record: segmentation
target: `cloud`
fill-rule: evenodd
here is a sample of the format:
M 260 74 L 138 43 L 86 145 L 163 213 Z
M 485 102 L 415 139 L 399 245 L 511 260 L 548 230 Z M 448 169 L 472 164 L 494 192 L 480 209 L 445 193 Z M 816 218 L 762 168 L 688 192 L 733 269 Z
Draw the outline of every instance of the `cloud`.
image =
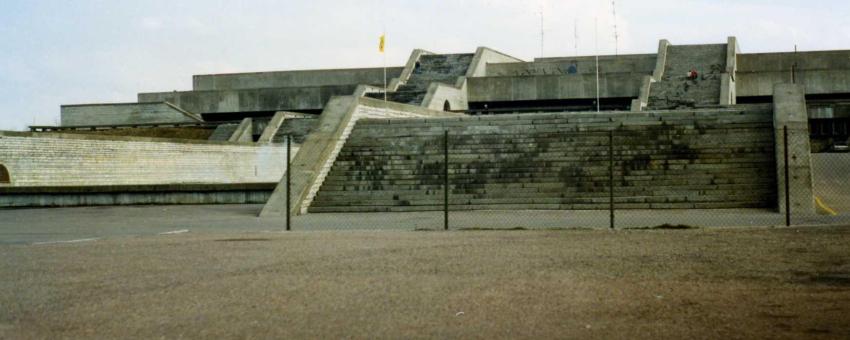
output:
M 0 58 L 0 129 L 21 129 L 35 117 L 41 125 L 51 123 L 58 117 L 60 104 L 135 100 L 136 92 L 190 90 L 192 74 L 274 70 L 382 66 L 384 57 L 376 52 L 377 37 L 386 28 L 388 35 L 387 65 L 402 65 L 413 48 L 423 48 L 438 52 L 472 52 L 478 46 L 487 46 L 527 60 L 540 56 L 540 8 L 543 7 L 544 56 L 558 56 L 604 54 L 654 53 L 659 39 L 668 38 L 673 43 L 723 43 L 728 35 L 737 35 L 744 52 L 792 50 L 795 43 L 803 50 L 848 48 L 850 29 L 844 24 L 850 3 L 826 0 L 817 4 L 788 0 L 694 0 L 616 1 L 619 44 L 614 41 L 614 18 L 610 0 L 451 0 L 269 1 L 152 0 L 143 2 L 82 0 L 39 5 L 24 0 L 7 0 L 0 8 L 0 41 L 5 49 Z

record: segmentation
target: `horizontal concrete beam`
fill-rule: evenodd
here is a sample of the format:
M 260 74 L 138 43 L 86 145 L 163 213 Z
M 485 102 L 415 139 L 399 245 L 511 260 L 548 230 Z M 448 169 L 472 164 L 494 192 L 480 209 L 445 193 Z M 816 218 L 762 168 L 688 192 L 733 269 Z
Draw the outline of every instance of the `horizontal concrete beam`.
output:
M 850 93 L 850 65 L 846 68 L 838 69 L 799 70 L 796 72 L 796 84 L 804 85 L 806 94 Z M 775 85 L 783 83 L 790 83 L 792 79 L 790 69 L 783 71 L 745 72 L 741 70 L 739 65 L 739 69 L 736 75 L 736 91 L 738 97 L 757 96 L 771 96 Z M 850 57 L 847 62 L 850 63 Z
M 60 106 L 61 126 L 121 125 L 165 123 L 180 123 L 199 122 L 200 118 L 196 115 L 172 104 L 162 101 L 127 103 L 111 103 L 64 105 Z
M 485 77 L 468 79 L 468 102 L 518 101 L 523 100 L 579 99 L 591 99 L 596 97 L 596 75 L 582 74 L 576 75 L 523 76 L 507 77 Z M 638 97 L 643 83 L 644 74 L 632 73 L 601 76 L 599 80 L 600 96 L 604 98 L 613 97 Z
M 533 62 L 501 62 L 491 63 L 486 66 L 486 76 L 518 76 L 541 75 L 564 75 L 569 74 L 569 68 L 575 62 L 577 74 L 596 74 L 596 58 L 592 56 L 584 56 L 582 57 L 572 57 L 539 59 Z M 599 65 L 600 73 L 639 73 L 652 74 L 656 59 L 656 54 L 641 54 L 643 55 L 599 56 Z
M 155 93 L 139 93 L 138 98 L 139 102 L 160 101 L 168 101 L 186 110 L 200 114 L 215 113 L 272 111 L 303 110 L 321 110 L 331 97 L 342 95 L 352 95 L 358 85 L 340 85 L 338 86 L 301 87 L 264 88 L 260 89 L 208 91 L 163 92 Z
M 365 84 L 374 85 L 383 85 L 384 75 L 384 68 L 357 68 L 353 69 L 303 70 L 264 72 L 197 75 L 193 76 L 193 90 L 197 91 L 220 90 L 236 90 L 289 87 L 309 87 Z M 398 78 L 404 68 L 395 66 L 386 68 L 387 79 Z

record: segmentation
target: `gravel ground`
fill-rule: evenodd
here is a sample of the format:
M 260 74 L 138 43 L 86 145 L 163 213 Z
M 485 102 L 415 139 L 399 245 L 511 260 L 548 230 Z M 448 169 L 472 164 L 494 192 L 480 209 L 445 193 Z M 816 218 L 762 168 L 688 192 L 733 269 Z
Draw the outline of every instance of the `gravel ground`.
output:
M 810 227 L 664 230 L 468 231 L 436 232 L 391 231 L 263 232 L 219 232 L 150 236 L 123 236 L 81 243 L 0 246 L 0 338 L 446 338 L 849 338 L 850 330 L 850 227 Z

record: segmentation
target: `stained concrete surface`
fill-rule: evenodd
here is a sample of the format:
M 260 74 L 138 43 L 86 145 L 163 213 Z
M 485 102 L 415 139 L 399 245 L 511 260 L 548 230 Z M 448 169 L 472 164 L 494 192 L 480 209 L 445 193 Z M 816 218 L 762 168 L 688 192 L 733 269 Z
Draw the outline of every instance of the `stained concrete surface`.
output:
M 148 205 L 33 209 L 0 209 L 0 245 L 74 241 L 84 239 L 107 239 L 130 236 L 151 236 L 168 232 L 185 230 L 193 234 L 203 234 L 229 232 L 277 232 L 285 229 L 284 218 L 256 218 L 263 205 L 195 205 L 161 206 Z M 493 228 L 498 229 L 526 228 L 532 229 L 583 228 L 607 229 L 609 225 L 609 211 L 587 211 L 521 210 L 517 211 L 451 211 L 449 221 L 451 229 Z M 668 224 L 707 227 L 774 226 L 784 225 L 784 215 L 765 210 L 619 210 L 614 214 L 617 229 L 647 227 Z M 409 231 L 417 229 L 439 230 L 443 228 L 443 212 L 404 212 L 400 213 L 328 213 L 310 214 L 292 217 L 292 229 L 296 231 L 343 230 L 386 230 Z M 850 224 L 850 213 L 843 213 L 838 216 L 796 216 L 791 220 L 796 224 Z
M 725 228 L 678 230 L 461 231 L 453 232 L 371 231 L 263 233 L 236 231 L 116 238 L 82 244 L 0 245 L 0 338 L 545 338 L 850 338 L 850 265 L 847 244 L 850 239 L 849 227 L 811 227 L 807 228 Z

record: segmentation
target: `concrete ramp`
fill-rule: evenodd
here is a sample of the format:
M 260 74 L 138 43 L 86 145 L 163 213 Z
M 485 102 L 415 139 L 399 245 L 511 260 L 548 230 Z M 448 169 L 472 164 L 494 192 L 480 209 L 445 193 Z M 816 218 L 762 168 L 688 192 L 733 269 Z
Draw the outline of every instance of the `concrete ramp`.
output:
M 427 110 L 420 107 L 353 96 L 335 97 L 327 104 L 314 129 L 307 137 L 291 161 L 292 172 L 291 181 L 291 212 L 296 215 L 306 211 L 317 191 L 358 120 L 364 118 L 390 119 L 399 118 L 419 118 L 457 116 L 461 114 Z M 260 217 L 285 216 L 287 191 L 284 177 L 278 185 L 269 200 L 260 213 Z

